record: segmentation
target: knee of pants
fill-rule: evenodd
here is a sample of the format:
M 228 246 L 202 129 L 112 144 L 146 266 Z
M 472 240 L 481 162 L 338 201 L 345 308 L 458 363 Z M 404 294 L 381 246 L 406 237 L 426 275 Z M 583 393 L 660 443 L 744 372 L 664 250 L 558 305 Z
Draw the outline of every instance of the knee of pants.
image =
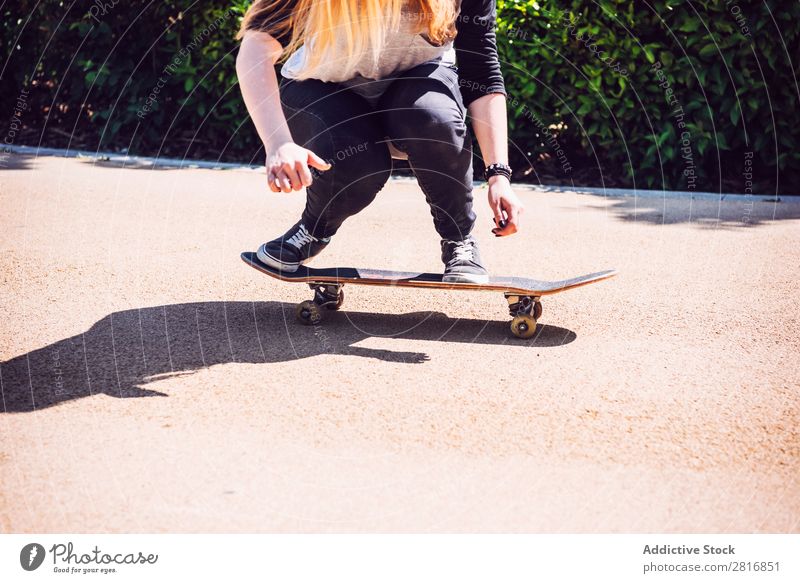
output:
M 377 183 L 383 184 L 387 178 L 392 166 L 391 157 L 387 145 L 383 142 L 366 137 L 348 133 L 342 134 L 334 133 L 327 147 L 326 160 L 332 165 L 328 171 L 320 172 L 323 178 L 327 175 L 331 179 L 335 179 L 338 187 L 342 189 L 349 189 L 354 188 L 360 190 L 366 185 Z
M 332 162 L 336 185 L 345 194 L 347 199 L 367 199 L 371 201 L 388 179 L 391 172 L 392 164 L 391 157 L 386 144 L 382 142 L 365 142 L 337 151 L 336 157 Z
M 391 173 L 392 163 L 386 143 L 365 141 L 357 144 L 338 147 L 330 160 L 331 166 L 329 170 L 315 173 L 314 181 L 308 189 L 311 195 L 326 206 L 334 214 L 352 215 L 361 210 L 371 202 L 387 181 Z
M 398 147 L 409 154 L 412 162 L 419 167 L 429 166 L 445 170 L 451 166 L 454 171 L 464 166 L 471 157 L 471 143 L 466 125 L 455 103 L 438 100 L 428 103 L 424 100 L 419 100 L 410 106 L 388 110 L 384 116 L 386 129 L 389 136 Z

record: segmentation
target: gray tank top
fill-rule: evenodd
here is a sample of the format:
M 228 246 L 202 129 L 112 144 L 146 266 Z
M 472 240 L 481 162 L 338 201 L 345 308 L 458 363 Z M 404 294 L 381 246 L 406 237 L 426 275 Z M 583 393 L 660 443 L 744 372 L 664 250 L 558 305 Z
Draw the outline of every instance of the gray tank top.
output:
M 456 57 L 452 39 L 441 46 L 434 45 L 418 32 L 419 16 L 411 10 L 407 1 L 404 6 L 398 30 L 387 31 L 385 44 L 376 64 L 370 54 L 365 55 L 349 70 L 344 70 L 343 66 L 334 59 L 325 61 L 322 68 L 313 76 L 321 81 L 341 83 L 365 98 L 374 106 L 395 76 L 416 66 L 427 63 L 438 63 L 446 65 L 455 65 Z M 281 76 L 292 79 L 296 78 L 306 56 L 306 48 L 304 44 L 292 54 L 281 68 Z

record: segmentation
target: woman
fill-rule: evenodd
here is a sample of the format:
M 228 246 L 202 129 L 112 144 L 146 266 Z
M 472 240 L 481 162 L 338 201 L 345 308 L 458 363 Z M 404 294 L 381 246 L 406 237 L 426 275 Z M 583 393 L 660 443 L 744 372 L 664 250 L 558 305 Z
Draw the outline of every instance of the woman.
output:
M 517 232 L 523 207 L 510 186 L 511 171 L 507 164 L 506 94 L 497 56 L 495 32 L 496 3 L 492 0 L 257 0 L 246 12 L 239 35 L 242 40 L 236 64 L 243 98 L 267 152 L 268 185 L 275 192 L 289 192 L 306 187 L 307 203 L 299 221 L 283 235 L 260 246 L 257 257 L 277 270 L 293 271 L 323 250 L 346 218 L 366 208 L 390 176 L 393 157 L 407 159 L 430 206 L 435 228 L 440 236 L 445 282 L 484 282 L 489 279 L 471 232 L 476 218 L 472 208 L 472 151 L 466 116 L 468 111 L 487 170 L 489 202 L 495 221 L 494 235 L 503 236 Z M 282 55 L 287 55 L 279 83 L 273 66 Z

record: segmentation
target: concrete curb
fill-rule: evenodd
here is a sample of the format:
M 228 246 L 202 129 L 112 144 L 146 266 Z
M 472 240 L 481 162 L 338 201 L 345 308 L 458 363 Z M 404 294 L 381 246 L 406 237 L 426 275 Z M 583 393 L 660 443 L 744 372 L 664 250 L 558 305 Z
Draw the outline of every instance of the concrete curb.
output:
M 656 190 L 586 187 L 581 186 L 571 187 L 525 184 L 515 184 L 516 189 L 526 189 L 538 192 L 557 193 L 571 193 L 584 194 L 614 198 L 655 198 L 659 199 L 676 198 L 686 198 L 696 200 L 735 201 L 752 202 L 756 201 L 761 202 L 800 204 L 800 197 L 792 198 L 796 195 L 729 194 L 725 193 Z
M 174 168 L 246 171 L 263 171 L 265 166 L 197 160 L 132 156 L 108 152 L 97 152 L 51 148 L 40 148 L 22 145 L 5 145 L 3 151 L 17 154 L 41 156 L 53 156 L 71 158 L 83 158 L 100 162 L 112 162 L 131 167 Z M 518 183 L 514 189 L 545 193 L 555 193 L 584 194 L 614 198 L 686 198 L 697 200 L 764 202 L 800 204 L 800 196 L 788 195 L 761 195 L 655 190 L 612 188 L 552 186 Z M 413 181 L 411 177 L 392 177 L 393 181 Z M 484 186 L 484 181 L 475 181 L 475 186 Z
M 96 152 L 77 150 L 69 150 L 53 148 L 40 148 L 29 146 L 5 145 L 2 150 L 17 154 L 41 156 L 50 156 L 87 159 L 100 162 L 112 162 L 138 168 L 145 167 L 160 168 L 230 170 L 243 170 L 250 171 L 263 169 L 265 166 L 183 159 L 144 157 L 107 152 Z

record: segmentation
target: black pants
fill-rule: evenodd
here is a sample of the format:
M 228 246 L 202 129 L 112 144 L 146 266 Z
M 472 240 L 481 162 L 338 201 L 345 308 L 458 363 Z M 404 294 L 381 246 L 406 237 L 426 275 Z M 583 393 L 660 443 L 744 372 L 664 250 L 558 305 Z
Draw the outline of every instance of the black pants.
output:
M 374 107 L 364 98 L 341 84 L 310 80 L 281 79 L 280 97 L 290 130 L 296 143 L 312 151 L 332 164 L 332 168 L 322 173 L 312 169 L 313 183 L 307 190 L 307 203 L 302 217 L 305 225 L 317 237 L 333 236 L 346 218 L 359 212 L 372 202 L 391 174 L 392 160 L 387 142 L 387 137 L 396 148 L 407 154 L 409 163 L 430 206 L 436 230 L 444 239 L 461 240 L 471 232 L 475 219 L 472 207 L 472 161 L 471 140 L 465 121 L 465 110 L 459 90 L 457 73 L 453 68 L 434 64 L 424 64 L 416 67 L 393 79 Z

